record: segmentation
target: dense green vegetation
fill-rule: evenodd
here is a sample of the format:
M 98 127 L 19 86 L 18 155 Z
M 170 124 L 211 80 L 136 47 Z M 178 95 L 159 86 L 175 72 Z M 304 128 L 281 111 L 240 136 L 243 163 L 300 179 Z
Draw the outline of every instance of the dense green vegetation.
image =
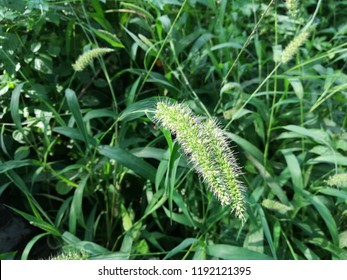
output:
M 347 44 L 346 1 L 172 0 L 141 0 L 137 1 L 101 0 L 0 0 L 0 202 L 41 230 L 26 243 L 24 249 L 17 252 L 0 252 L 2 258 L 32 258 L 31 252 L 38 246 L 48 246 L 52 254 L 77 252 L 77 257 L 97 259 L 347 259 L 347 180 L 345 175 L 333 176 L 347 173 Z M 230 206 L 221 206 L 206 183 L 192 168 L 191 160 L 184 153 L 173 135 L 154 119 L 157 101 L 184 103 L 203 119 L 216 118 L 228 138 L 242 173 L 240 179 L 246 187 L 244 220 L 236 218 Z M 288 45 L 306 31 L 305 37 L 288 56 Z M 290 10 L 285 6 L 294 2 L 299 5 Z

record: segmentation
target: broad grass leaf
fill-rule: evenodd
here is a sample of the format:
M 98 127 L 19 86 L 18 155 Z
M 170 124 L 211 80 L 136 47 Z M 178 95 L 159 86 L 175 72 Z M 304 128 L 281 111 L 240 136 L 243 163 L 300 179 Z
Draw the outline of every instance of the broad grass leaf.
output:
M 17 160 L 22 160 L 28 157 L 30 153 L 30 147 L 26 146 L 22 146 L 17 149 L 16 150 L 14 155 L 14 159 Z
M 256 225 L 252 224 L 251 225 L 244 242 L 243 247 L 255 252 L 264 253 L 264 231 L 262 227 L 256 227 Z
M 74 91 L 70 89 L 66 89 L 65 94 L 68 106 L 76 122 L 78 128 L 84 140 L 84 142 L 88 144 L 88 148 L 89 150 L 89 145 L 93 144 L 90 140 L 89 134 L 88 134 L 85 122 L 83 120 L 80 107 L 78 101 L 78 100 Z
M 252 155 L 258 162 L 263 162 L 264 156 L 262 152 L 255 146 L 251 143 L 243 138 L 237 135 L 232 133 L 226 132 L 225 134 L 237 144 L 240 146 L 241 146 L 245 153 Z
M 71 233 L 67 231 L 65 231 L 62 235 L 62 240 L 72 247 L 73 248 L 79 251 L 84 251 L 90 255 L 105 255 L 111 253 L 109 250 L 93 242 L 86 241 L 82 241 L 74 235 Z
M 46 220 L 52 224 L 53 224 L 50 219 L 48 214 L 47 214 L 36 200 L 23 180 L 17 173 L 12 170 L 10 170 L 5 173 L 8 178 L 12 181 L 25 196 L 30 205 L 34 205 L 36 212 L 36 208 L 40 213 Z
M 187 204 L 184 200 L 181 194 L 176 190 L 174 190 L 173 195 L 173 200 L 186 217 L 194 227 L 200 227 L 200 224 L 193 220 L 191 216 L 191 212 L 189 208 L 188 210 Z
M 167 153 L 167 151 L 163 149 L 151 147 L 140 147 L 132 149 L 131 149 L 130 153 L 137 157 L 142 158 L 151 158 L 160 161 L 164 158 L 165 153 Z M 166 160 L 167 162 L 168 160 L 168 155 Z
M 313 250 L 308 247 L 305 243 L 295 238 L 291 238 L 292 241 L 301 252 L 306 258 L 308 260 L 320 260 L 320 258 L 315 254 Z
M 88 260 L 127 260 L 129 259 L 129 255 L 127 253 L 117 252 L 111 252 L 107 254 L 99 254 L 94 256 L 88 257 Z
M 214 244 L 212 245 L 207 245 L 206 248 L 206 254 L 210 256 L 215 257 L 222 259 L 229 260 L 272 260 L 273 258 L 267 255 L 259 253 L 259 252 L 252 251 L 245 248 L 234 246 L 226 244 Z
M 10 107 L 11 114 L 13 121 L 17 128 L 20 132 L 23 132 L 23 128 L 21 122 L 21 118 L 19 112 L 20 112 L 19 108 L 20 94 L 24 84 L 25 83 L 21 83 L 17 85 L 13 91 L 11 96 Z
M 162 160 L 159 164 L 159 165 L 156 172 L 155 182 L 155 186 L 156 190 L 158 190 L 160 185 L 161 185 L 163 179 L 166 172 L 168 168 L 168 160 Z
M 30 240 L 26 245 L 23 251 L 21 256 L 21 260 L 27 260 L 29 256 L 29 254 L 32 248 L 38 240 L 50 234 L 46 232 L 47 233 L 42 233 L 37 235 Z
M 142 159 L 137 157 L 126 151 L 120 148 L 116 148 L 108 146 L 100 146 L 98 149 L 101 155 L 103 155 L 107 157 L 115 160 L 119 163 L 135 172 L 137 174 L 149 180 L 154 183 L 156 175 L 156 169 L 151 165 Z
M 328 141 L 329 137 L 328 134 L 321 130 L 315 129 L 309 129 L 302 127 L 294 125 L 286 125 L 288 126 L 283 126 L 283 128 L 289 131 L 291 131 L 297 134 L 297 136 L 303 137 L 304 136 L 307 138 L 311 139 L 315 142 L 326 145 L 326 146 L 330 146 L 329 142 Z
M 347 251 L 339 247 L 339 244 L 336 245 L 325 239 L 323 238 L 317 237 L 315 238 L 309 239 L 308 242 L 317 246 L 323 249 L 332 253 L 333 257 L 333 259 L 346 260 L 347 260 Z
M 98 29 L 100 30 L 93 29 L 93 31 L 98 37 L 111 45 L 112 47 L 117 48 L 124 48 L 124 46 L 120 40 L 117 36 L 116 34 L 111 33 L 107 31 L 102 30 Z
M 53 225 L 39 218 L 26 213 L 15 208 L 7 206 L 15 212 L 20 215 L 25 219 L 31 224 L 34 226 L 39 228 L 43 230 L 48 234 L 54 235 L 55 236 L 60 237 L 61 235 L 60 231 Z
M 347 166 L 347 157 L 342 155 L 338 153 L 335 153 L 331 155 L 324 155 L 316 157 L 317 158 L 309 159 L 307 162 L 307 164 L 313 164 L 326 163 L 338 165 Z
M 153 98 L 144 99 L 140 101 L 136 102 L 128 107 L 123 111 L 120 114 L 118 118 L 119 121 L 126 122 L 136 119 L 145 115 L 147 111 L 151 111 L 154 112 L 156 108 L 156 103 L 163 99 L 162 98 L 156 97 L 151 97 Z
M 57 228 L 60 228 L 63 221 L 64 216 L 69 212 L 69 207 L 71 202 L 73 198 L 73 196 L 69 196 L 71 197 L 66 198 L 60 207 L 57 214 L 56 213 L 54 224 Z
M 277 196 L 282 203 L 288 205 L 289 201 L 285 193 L 282 189 L 279 183 L 279 182 L 276 181 L 275 177 L 271 176 L 269 172 L 264 168 L 264 166 L 251 156 L 248 156 L 248 158 L 259 171 L 261 176 L 262 176 L 266 183 L 270 188 L 273 193 Z
M 205 242 L 201 241 L 199 241 L 198 244 L 195 245 L 195 252 L 192 258 L 194 260 L 206 260 L 206 246 Z
M 346 201 L 347 201 L 347 191 L 339 190 L 340 189 L 329 188 L 325 188 L 321 190 L 319 190 L 319 194 L 320 193 L 327 195 L 334 196 L 342 199 Z
M 34 161 L 29 159 L 25 160 L 10 160 L 5 162 L 1 162 L 0 160 L 1 165 L 0 166 L 0 174 L 16 168 L 18 168 L 26 166 L 34 165 Z
M 98 223 L 96 220 L 96 216 L 98 208 L 98 206 L 96 203 L 90 212 L 86 222 L 86 228 L 84 236 L 84 240 L 87 241 L 91 241 L 93 240 L 95 236 L 94 237 L 98 224 Z
M 301 79 L 295 78 L 289 78 L 289 81 L 294 90 L 295 93 L 299 99 L 302 99 L 304 95 L 304 89 L 302 84 L 300 80 Z
M 117 116 L 115 112 L 108 109 L 93 109 L 85 114 L 83 118 L 84 121 L 87 122 L 92 119 L 98 118 L 97 119 L 105 117 L 109 118 L 116 119 Z
M 96 146 L 96 140 L 91 136 L 87 135 L 86 137 L 88 138 L 88 142 L 85 142 L 86 140 L 79 129 L 68 127 L 57 127 L 53 128 L 53 131 L 69 138 L 76 140 L 82 141 L 86 143 L 90 143 L 92 146 Z
M 78 222 L 81 226 L 85 228 L 84 215 L 82 206 L 82 202 L 84 193 L 84 189 L 89 178 L 89 176 L 84 176 L 79 183 L 74 193 L 70 209 L 69 218 L 69 231 L 74 234 L 76 233 L 77 223 Z
M 198 239 L 192 238 L 186 238 L 186 239 L 182 241 L 179 245 L 175 247 L 171 250 L 168 253 L 164 258 L 164 260 L 170 259 L 170 258 L 179 253 L 183 253 L 186 248 L 190 246 L 194 243 L 199 241 Z
M 191 54 L 195 54 L 200 48 L 206 45 L 206 43 L 210 41 L 214 36 L 213 34 L 209 33 L 204 33 L 195 41 L 190 51 Z
M 295 195 L 294 199 L 296 200 L 299 205 L 301 204 L 304 187 L 303 177 L 301 172 L 301 168 L 299 163 L 297 159 L 294 155 L 291 150 L 285 149 L 287 150 L 281 150 L 285 158 L 287 165 L 288 168 L 291 175 L 291 179 L 293 184 L 294 192 L 295 190 Z
M 145 210 L 143 217 L 144 218 L 148 216 L 154 212 L 159 208 L 167 201 L 167 197 L 165 194 L 165 190 L 163 189 L 159 189 L 154 195 L 150 201 L 149 202 Z
M 168 217 L 169 218 L 175 222 L 189 227 L 194 227 L 194 223 L 192 223 L 190 219 L 184 214 L 179 214 L 172 211 L 171 211 L 165 207 L 163 207 L 163 209 L 165 213 Z
M 332 238 L 334 244 L 338 246 L 339 242 L 339 239 L 337 226 L 335 221 L 331 213 L 318 196 L 315 196 L 311 194 L 307 193 L 306 194 L 306 198 L 309 200 L 319 213 L 324 221 L 329 231 Z
M 2 194 L 7 188 L 11 183 L 12 182 L 8 182 L 0 186 L 0 198 Z
M 278 259 L 277 258 L 276 250 L 274 245 L 272 236 L 268 222 L 264 212 L 261 206 L 258 204 L 257 210 L 259 214 L 261 223 L 264 231 L 265 236 L 269 245 L 271 251 L 274 258 L 274 259 Z

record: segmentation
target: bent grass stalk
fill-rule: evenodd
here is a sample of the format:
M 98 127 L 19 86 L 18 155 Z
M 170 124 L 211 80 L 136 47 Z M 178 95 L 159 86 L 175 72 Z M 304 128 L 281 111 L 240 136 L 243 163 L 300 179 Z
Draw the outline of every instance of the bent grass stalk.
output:
M 194 115 L 188 107 L 179 103 L 171 105 L 163 102 L 158 102 L 155 115 L 155 120 L 174 135 L 196 171 L 210 187 L 212 191 L 222 205 L 231 205 L 232 210 L 239 219 L 244 219 L 244 214 L 245 210 L 243 193 L 245 188 L 238 179 L 241 173 L 233 153 L 228 144 L 228 140 L 224 134 L 223 130 L 219 128 L 216 120 L 212 119 L 205 121 Z

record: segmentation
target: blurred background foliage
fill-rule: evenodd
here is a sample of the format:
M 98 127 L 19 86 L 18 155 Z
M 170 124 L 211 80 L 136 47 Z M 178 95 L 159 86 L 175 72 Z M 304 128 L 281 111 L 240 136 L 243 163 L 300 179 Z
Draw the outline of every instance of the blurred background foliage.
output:
M 283 1 L 235 0 L 156 0 L 125 1 L 113 0 L 0 0 L 0 201 L 6 212 L 2 217 L 2 241 L 16 234 L 4 229 L 13 215 L 30 223 L 30 233 L 15 242 L 16 246 L 10 249 L 1 244 L 0 258 L 48 258 L 60 253 L 94 259 L 347 259 L 347 181 L 341 178 L 339 186 L 329 184 L 327 180 L 335 174 L 347 173 L 347 78 L 346 74 L 347 44 L 346 1 L 299 1 L 297 15 L 289 15 Z M 167 98 L 187 103 L 195 113 L 205 117 L 216 117 L 225 129 L 243 172 L 242 180 L 247 188 L 247 215 L 244 223 L 234 218 L 228 207 L 222 207 L 195 173 L 173 138 L 153 122 L 153 112 L 157 101 Z M 292 61 L 275 69 L 274 59 L 311 19 L 315 29 Z M 97 57 L 82 71 L 77 72 L 71 67 L 81 54 L 96 48 L 112 48 L 113 52 Z

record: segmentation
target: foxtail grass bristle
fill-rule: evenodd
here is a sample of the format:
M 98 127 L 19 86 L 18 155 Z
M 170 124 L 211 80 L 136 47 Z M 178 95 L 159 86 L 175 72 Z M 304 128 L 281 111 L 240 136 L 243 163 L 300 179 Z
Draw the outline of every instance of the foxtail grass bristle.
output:
M 72 65 L 73 69 L 77 72 L 82 71 L 87 67 L 92 60 L 101 55 L 103 55 L 107 53 L 113 52 L 114 50 L 110 48 L 97 48 L 88 51 L 79 56 L 75 63 Z
M 216 120 L 212 119 L 204 121 L 199 117 L 193 114 L 191 110 L 184 104 L 170 104 L 163 102 L 158 102 L 156 110 L 155 118 L 158 123 L 175 135 L 178 142 L 196 171 L 210 187 L 210 188 L 222 205 L 231 205 L 232 210 L 237 218 L 244 219 L 245 210 L 243 193 L 245 188 L 238 179 L 241 173 L 233 153 L 228 144 L 229 141 L 222 130 L 220 129 Z
M 303 31 L 292 40 L 283 51 L 282 53 L 280 62 L 284 64 L 288 63 L 294 56 L 299 50 L 300 47 L 306 42 L 310 35 L 310 32 L 308 31 Z

